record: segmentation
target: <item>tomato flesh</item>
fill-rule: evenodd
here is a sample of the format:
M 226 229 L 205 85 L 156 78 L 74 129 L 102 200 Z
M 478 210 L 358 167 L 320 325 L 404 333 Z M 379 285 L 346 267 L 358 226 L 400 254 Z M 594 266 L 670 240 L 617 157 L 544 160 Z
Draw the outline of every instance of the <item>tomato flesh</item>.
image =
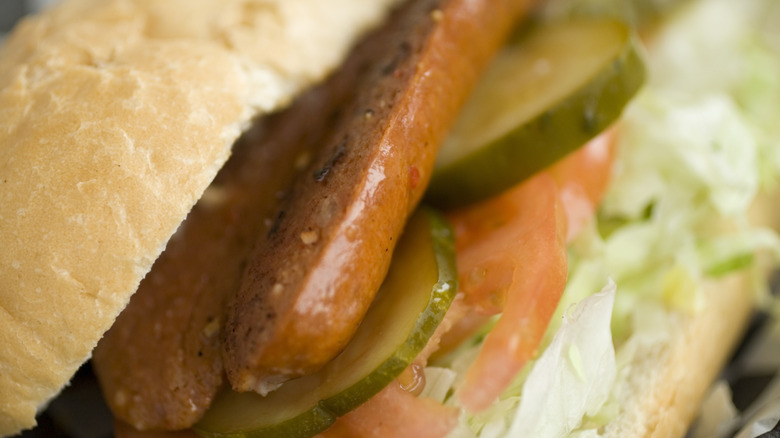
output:
M 339 418 L 333 426 L 316 437 L 319 438 L 374 438 L 397 437 L 443 438 L 457 425 L 458 417 L 457 409 L 444 406 L 431 399 L 417 397 L 413 394 L 402 389 L 398 382 L 394 382 L 353 411 Z
M 616 138 L 616 127 L 611 127 L 579 149 L 561 160 L 548 169 L 558 185 L 562 203 L 566 212 L 568 227 L 567 240 L 571 241 L 594 216 L 608 186 L 611 174 L 611 168 L 614 158 L 614 145 Z
M 458 393 L 461 403 L 472 412 L 483 410 L 495 401 L 529 359 L 534 356 L 566 285 L 567 273 L 566 244 L 591 220 L 607 186 L 613 157 L 614 129 L 610 129 L 574 153 L 519 185 L 493 198 L 448 214 L 456 235 L 460 289 L 465 296 L 464 301 L 474 314 L 485 316 L 502 313 L 500 319 L 485 339 L 476 360 L 468 371 Z M 462 326 L 472 328 L 482 318 L 465 313 Z M 461 337 L 465 335 L 456 322 L 454 330 Z
M 448 215 L 455 228 L 461 289 L 470 305 L 479 313 L 504 313 L 497 324 L 487 336 L 476 360 L 467 373 L 459 392 L 460 401 L 469 411 L 479 411 L 489 406 L 500 394 L 527 360 L 534 354 L 560 298 L 565 285 L 567 272 L 565 235 L 566 221 L 558 197 L 556 183 L 548 173 L 540 173 L 516 187 L 484 202 Z

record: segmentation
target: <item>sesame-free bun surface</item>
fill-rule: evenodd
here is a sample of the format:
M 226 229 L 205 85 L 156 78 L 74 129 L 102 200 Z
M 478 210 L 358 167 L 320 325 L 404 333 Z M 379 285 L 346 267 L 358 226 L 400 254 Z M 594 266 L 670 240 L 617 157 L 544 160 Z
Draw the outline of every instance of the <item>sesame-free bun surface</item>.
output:
M 393 0 L 368 0 L 186 1 L 71 0 L 41 15 L 23 21 L 0 48 L 0 328 L 0 436 L 33 426 L 36 410 L 53 397 L 87 358 L 103 333 L 108 329 L 182 220 L 229 156 L 230 147 L 254 116 L 282 107 L 304 87 L 322 78 L 338 64 L 356 37 L 381 20 Z

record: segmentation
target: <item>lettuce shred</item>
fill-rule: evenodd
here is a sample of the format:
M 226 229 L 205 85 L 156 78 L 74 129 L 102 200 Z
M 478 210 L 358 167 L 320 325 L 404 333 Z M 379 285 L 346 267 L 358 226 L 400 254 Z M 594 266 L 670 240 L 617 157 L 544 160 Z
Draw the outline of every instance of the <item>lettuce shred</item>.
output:
M 554 437 L 563 435 L 579 427 L 583 421 L 583 416 L 595 417 L 607 400 L 616 374 L 616 363 L 609 322 L 616 290 L 615 284 L 611 282 L 602 291 L 584 299 L 565 314 L 562 325 L 531 371 L 523 387 L 518 409 L 509 429 L 510 436 Z
M 600 427 L 619 414 L 621 395 L 615 382 L 631 379 L 631 364 L 647 349 L 660 344 L 672 334 L 677 320 L 701 310 L 703 278 L 722 276 L 735 270 L 755 267 L 754 255 L 761 250 L 780 257 L 780 240 L 773 230 L 750 225 L 746 214 L 758 192 L 774 188 L 780 171 L 780 68 L 780 9 L 774 0 L 696 0 L 676 9 L 647 42 L 649 82 L 625 111 L 619 130 L 619 144 L 612 185 L 594 222 L 570 245 L 570 278 L 558 311 L 544 340 L 548 347 L 540 357 L 528 364 L 498 402 L 486 411 L 475 415 L 464 413 L 451 438 L 516 436 L 589 438 L 599 436 Z M 476 340 L 460 350 L 449 365 L 448 388 L 437 387 L 438 394 L 451 394 L 480 345 Z M 575 10 L 578 4 L 607 4 L 607 0 L 549 3 Z M 611 279 L 618 285 L 611 294 L 597 291 Z M 444 402 L 457 406 L 456 397 L 448 396 Z

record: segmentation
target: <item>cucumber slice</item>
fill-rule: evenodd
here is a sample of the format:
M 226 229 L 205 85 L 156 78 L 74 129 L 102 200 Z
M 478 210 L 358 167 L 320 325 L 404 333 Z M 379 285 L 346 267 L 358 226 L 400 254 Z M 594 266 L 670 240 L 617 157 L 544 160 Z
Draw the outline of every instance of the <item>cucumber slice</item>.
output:
M 317 373 L 287 382 L 266 397 L 253 393 L 239 393 L 227 390 L 220 393 L 205 416 L 194 428 L 199 435 L 210 437 L 308 437 L 326 429 L 340 416 L 352 410 L 380 391 L 407 368 L 423 348 L 448 309 L 457 289 L 457 275 L 452 231 L 440 216 L 427 209 L 420 209 L 411 219 L 396 248 L 389 272 L 355 336 L 342 353 Z
M 610 125 L 621 113 L 623 108 L 638 90 L 645 79 L 645 68 L 630 28 L 620 22 L 608 19 L 569 21 L 545 24 L 534 29 L 501 52 L 480 81 L 460 115 L 453 130 L 440 151 L 431 183 L 426 196 L 430 202 L 443 207 L 461 206 L 500 193 L 576 149 Z

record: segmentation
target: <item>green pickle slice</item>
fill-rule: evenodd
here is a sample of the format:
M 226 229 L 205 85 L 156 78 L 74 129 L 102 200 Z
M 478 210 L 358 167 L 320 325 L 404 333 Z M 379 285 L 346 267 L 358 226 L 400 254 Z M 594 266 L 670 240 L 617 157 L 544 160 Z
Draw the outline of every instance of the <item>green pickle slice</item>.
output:
M 675 11 L 685 6 L 691 0 L 653 0 L 637 1 L 615 0 L 548 0 L 542 11 L 542 19 L 551 20 L 579 17 L 583 18 L 590 17 L 611 17 L 629 23 L 634 28 L 638 29 L 641 33 L 651 29 Z
M 343 352 L 316 374 L 288 381 L 265 397 L 252 393 L 239 393 L 229 390 L 222 390 L 204 417 L 194 428 L 199 435 L 209 437 L 309 437 L 328 428 L 338 417 L 352 410 L 380 391 L 407 368 L 424 347 L 445 314 L 456 293 L 457 275 L 452 231 L 439 215 L 428 209 L 418 209 L 407 225 L 395 251 L 389 271 L 358 331 Z
M 645 81 L 645 69 L 636 39 L 627 25 L 613 19 L 580 19 L 541 24 L 505 47 L 499 54 L 475 88 L 439 154 L 427 197 L 431 203 L 444 207 L 457 207 L 498 194 L 558 160 L 599 134 L 617 119 L 626 105 Z

